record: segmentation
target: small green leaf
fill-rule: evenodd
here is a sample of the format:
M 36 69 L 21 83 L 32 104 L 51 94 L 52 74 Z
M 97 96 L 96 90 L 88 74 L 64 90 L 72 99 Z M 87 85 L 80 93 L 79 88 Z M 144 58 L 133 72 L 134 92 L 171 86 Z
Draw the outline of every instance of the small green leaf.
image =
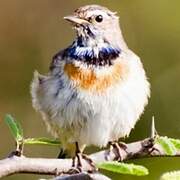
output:
M 177 150 L 180 150 L 180 140 L 178 139 L 169 138 L 171 142 L 172 144 L 173 142 L 173 144 Z
M 180 180 L 180 171 L 173 171 L 171 172 L 167 172 L 162 175 L 160 179 L 161 180 Z
M 19 135 L 23 138 L 23 130 L 21 125 L 19 121 L 16 120 L 15 122 L 17 126 Z
M 19 122 L 14 119 L 10 114 L 7 114 L 5 117 L 5 121 L 9 127 L 16 141 L 22 141 L 23 137 L 23 131 Z
M 101 163 L 97 165 L 98 168 L 114 172 L 116 173 L 127 174 L 133 175 L 140 176 L 148 175 L 148 169 L 143 166 L 131 164 L 118 162 L 111 161 L 107 162 Z
M 156 143 L 160 145 L 163 149 L 166 154 L 169 155 L 175 155 L 176 153 L 176 149 L 175 145 L 171 142 L 170 138 L 169 138 L 165 136 L 164 137 L 160 136 L 162 137 L 157 137 L 156 139 Z
M 30 138 L 24 139 L 24 144 L 34 144 L 32 145 L 36 144 L 39 145 L 37 144 L 44 145 L 48 145 L 59 146 L 60 145 L 60 141 L 53 139 L 46 138 L 42 137 L 43 138 Z

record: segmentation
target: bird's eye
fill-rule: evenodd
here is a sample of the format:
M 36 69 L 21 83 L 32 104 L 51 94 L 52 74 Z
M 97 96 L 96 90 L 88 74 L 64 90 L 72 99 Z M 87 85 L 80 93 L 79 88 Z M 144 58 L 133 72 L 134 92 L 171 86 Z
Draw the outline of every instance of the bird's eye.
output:
M 99 16 L 96 16 L 95 20 L 100 23 L 101 22 L 103 21 L 103 16 L 101 15 L 97 15 Z

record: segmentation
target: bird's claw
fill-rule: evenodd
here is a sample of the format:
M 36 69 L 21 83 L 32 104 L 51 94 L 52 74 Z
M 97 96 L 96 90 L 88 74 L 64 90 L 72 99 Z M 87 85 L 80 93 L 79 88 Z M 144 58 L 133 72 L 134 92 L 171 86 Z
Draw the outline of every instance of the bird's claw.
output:
M 91 169 L 87 171 L 91 173 L 97 171 L 97 169 L 95 165 L 92 160 L 93 159 L 91 159 L 86 155 L 81 153 L 77 153 L 75 157 L 73 158 L 72 165 L 72 169 L 71 167 L 70 171 L 76 173 L 81 173 L 82 171 L 82 159 L 84 159 L 88 164 L 91 168 Z
M 143 150 L 145 152 L 149 154 L 150 155 L 154 153 L 152 152 L 156 152 L 155 151 L 159 153 L 160 154 L 161 154 L 160 150 L 157 148 L 156 148 L 154 139 L 152 138 L 150 138 L 142 142 Z
M 82 172 L 82 169 L 77 167 L 72 167 L 68 170 L 67 174 L 77 174 Z
M 113 160 L 118 161 L 123 161 L 123 156 L 122 152 L 123 150 L 126 154 L 127 153 L 126 148 L 127 150 L 127 147 L 125 143 L 119 142 L 109 142 L 110 148 L 109 146 L 109 150 L 106 156 L 106 159 L 109 160 L 110 153 L 112 152 L 115 156 Z
M 91 158 L 89 158 L 86 154 L 82 154 L 82 158 L 90 165 L 91 168 L 92 169 L 87 172 L 94 172 L 98 171 L 98 169 L 95 165 Z

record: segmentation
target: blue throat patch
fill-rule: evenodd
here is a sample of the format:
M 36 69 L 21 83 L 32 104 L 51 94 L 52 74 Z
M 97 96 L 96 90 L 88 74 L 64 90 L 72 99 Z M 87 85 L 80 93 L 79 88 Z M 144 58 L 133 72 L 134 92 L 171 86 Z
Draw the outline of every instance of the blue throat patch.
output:
M 61 59 L 66 59 L 80 61 L 85 63 L 88 65 L 94 65 L 99 66 L 112 65 L 114 60 L 118 57 L 121 52 L 121 49 L 112 47 L 108 42 L 104 42 L 104 47 L 100 48 L 96 53 L 95 51 L 92 47 L 88 47 L 84 45 L 82 37 L 80 37 L 75 41 L 74 41 L 72 45 L 71 45 L 67 48 L 57 53 L 53 58 L 52 62 L 50 66 L 50 70 L 52 70 L 55 68 L 59 66 L 59 61 L 63 60 Z
M 62 55 L 62 58 L 69 58 L 73 60 L 81 61 L 86 63 L 89 65 L 97 65 L 101 66 L 106 65 L 112 65 L 112 61 L 118 57 L 121 51 L 120 49 L 114 48 L 112 46 L 108 45 L 105 47 L 100 48 L 98 52 L 97 53 L 92 49 L 94 48 L 88 47 L 84 47 L 75 45 L 71 45 L 69 48 L 65 49 Z

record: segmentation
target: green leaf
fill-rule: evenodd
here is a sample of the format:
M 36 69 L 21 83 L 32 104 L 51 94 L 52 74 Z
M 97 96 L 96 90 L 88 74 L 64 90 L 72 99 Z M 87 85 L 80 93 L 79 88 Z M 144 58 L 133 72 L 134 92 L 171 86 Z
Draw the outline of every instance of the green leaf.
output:
M 173 144 L 177 150 L 180 150 L 180 140 L 178 139 L 169 138 L 171 142 L 172 144 L 173 142 Z
M 48 145 L 59 146 L 60 145 L 60 141 L 53 139 L 46 138 L 42 137 L 43 138 L 30 138 L 24 139 L 24 144 L 32 144 L 32 145 L 36 144 L 39 145 L 37 144 L 44 145 Z
M 143 166 L 131 164 L 118 162 L 110 161 L 108 162 L 106 162 L 98 164 L 97 165 L 98 168 L 106 170 L 117 173 L 126 174 L 140 176 L 148 175 L 148 169 Z
M 5 121 L 10 129 L 16 141 L 22 141 L 23 137 L 23 131 L 19 122 L 14 119 L 10 114 L 7 114 L 5 117 Z
M 163 137 L 157 137 L 156 139 L 156 143 L 160 145 L 163 149 L 166 154 L 169 155 L 175 155 L 176 153 L 176 149 L 175 145 L 171 142 L 170 138 L 169 138 L 165 136 Z
M 161 180 L 180 180 L 180 171 L 173 171 L 171 172 L 167 172 L 162 175 L 160 179 Z

